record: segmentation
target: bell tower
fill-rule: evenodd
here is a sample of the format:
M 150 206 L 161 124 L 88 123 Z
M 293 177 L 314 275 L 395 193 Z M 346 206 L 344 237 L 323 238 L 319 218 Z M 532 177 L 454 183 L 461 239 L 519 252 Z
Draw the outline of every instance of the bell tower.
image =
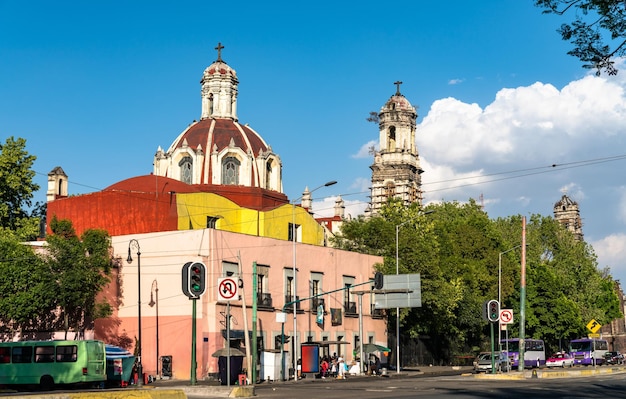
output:
M 553 211 L 555 220 L 556 220 L 567 230 L 571 232 L 578 241 L 583 241 L 582 221 L 579 208 L 578 203 L 574 201 L 564 194 L 560 200 L 555 203 Z
M 421 178 L 422 169 L 419 164 L 419 157 L 415 142 L 417 111 L 400 92 L 401 81 L 395 81 L 396 93 L 387 101 L 378 114 L 379 130 L 379 150 L 374 152 L 374 162 L 370 167 L 372 171 L 370 208 L 366 211 L 366 215 L 375 215 L 389 198 L 399 198 L 406 207 L 415 202 L 422 203 Z

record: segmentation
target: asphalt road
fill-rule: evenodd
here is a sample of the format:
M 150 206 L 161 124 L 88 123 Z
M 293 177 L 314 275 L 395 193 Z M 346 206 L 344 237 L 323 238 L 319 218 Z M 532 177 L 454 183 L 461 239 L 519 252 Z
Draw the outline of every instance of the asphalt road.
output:
M 339 399 L 356 398 L 360 399 L 407 398 L 452 398 L 456 399 L 477 398 L 505 398 L 509 399 L 522 398 L 526 399 L 559 398 L 617 398 L 626 397 L 626 373 L 614 373 L 614 374 L 585 377 L 550 379 L 498 380 L 477 379 L 472 376 L 449 376 L 398 378 L 374 378 L 338 380 L 320 380 L 287 384 L 261 384 L 256 387 L 257 398 L 291 399 L 296 398 L 319 399 Z

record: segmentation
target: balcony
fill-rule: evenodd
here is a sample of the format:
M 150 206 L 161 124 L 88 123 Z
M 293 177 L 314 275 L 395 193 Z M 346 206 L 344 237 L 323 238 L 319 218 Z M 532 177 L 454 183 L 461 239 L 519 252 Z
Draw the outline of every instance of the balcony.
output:
M 320 297 L 316 298 L 312 298 L 311 303 L 311 309 L 309 309 L 313 312 L 317 312 L 318 307 L 321 305 L 325 313 L 325 303 L 324 298 L 318 298 Z
M 375 308 L 375 305 L 371 305 L 371 317 L 377 319 L 382 319 L 384 316 L 383 309 L 379 309 Z
M 258 293 L 257 296 L 257 301 L 258 307 L 263 308 L 273 308 L 273 303 L 272 299 L 271 294 L 267 293 Z
M 296 296 L 294 301 L 294 297 L 286 295 L 285 298 L 285 304 L 291 303 L 284 309 L 285 313 L 293 313 L 293 306 L 294 304 L 290 302 L 298 301 L 300 296 Z M 299 313 L 301 310 L 301 302 L 296 302 L 296 308 Z
M 345 302 L 344 304 L 344 308 L 346 315 L 357 315 L 356 302 Z

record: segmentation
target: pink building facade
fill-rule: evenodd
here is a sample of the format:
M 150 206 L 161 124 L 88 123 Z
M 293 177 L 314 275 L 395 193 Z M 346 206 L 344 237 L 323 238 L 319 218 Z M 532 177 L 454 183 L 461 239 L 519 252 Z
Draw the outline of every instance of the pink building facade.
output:
M 207 269 L 207 290 L 196 303 L 196 375 L 199 380 L 218 375 L 218 358 L 213 356 L 219 350 L 226 347 L 226 313 L 230 312 L 230 344 L 246 352 L 245 331 L 251 332 L 256 319 L 258 359 L 266 352 L 279 352 L 282 330 L 289 341 L 282 349 L 293 354 L 294 330 L 293 305 L 283 308 L 295 296 L 302 301 L 297 304 L 296 352 L 299 356 L 302 343 L 317 342 L 321 344 L 320 355 L 337 353 L 350 362 L 354 359 L 361 341 L 387 345 L 386 323 L 379 310 L 374 309 L 373 281 L 375 264 L 382 262 L 382 258 L 320 246 L 211 229 L 201 229 L 117 236 L 113 237 L 112 246 L 119 265 L 118 274 L 107 291 L 110 302 L 119 304 L 113 317 L 96 321 L 95 337 L 111 343 L 132 342 L 138 337 L 138 301 L 141 305 L 142 325 L 142 362 L 144 373 L 158 376 L 162 370 L 161 360 L 163 356 L 171 356 L 171 370 L 173 379 L 189 379 L 191 375 L 192 301 L 182 293 L 181 267 L 188 262 L 203 262 Z M 237 299 L 226 302 L 218 300 L 218 281 L 227 276 L 241 281 Z M 137 240 L 140 249 L 131 248 L 132 263 L 126 262 L 131 240 Z M 317 310 L 320 304 L 324 307 L 323 322 L 319 323 Z M 140 267 L 141 299 L 137 297 L 139 263 Z M 253 291 L 253 264 L 256 270 L 257 290 Z M 294 258 L 296 263 L 296 274 L 294 283 Z M 242 361 L 245 369 L 250 360 Z M 252 311 L 256 299 L 256 312 Z M 293 364 L 287 360 L 288 369 Z

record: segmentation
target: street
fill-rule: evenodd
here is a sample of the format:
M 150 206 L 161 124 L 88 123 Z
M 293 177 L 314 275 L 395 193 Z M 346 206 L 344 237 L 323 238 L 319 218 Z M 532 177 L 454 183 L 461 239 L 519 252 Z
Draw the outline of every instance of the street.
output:
M 626 390 L 626 373 L 588 377 L 549 379 L 501 380 L 488 380 L 476 379 L 471 376 L 462 376 L 407 378 L 359 378 L 343 380 L 320 380 L 283 384 L 259 384 L 256 388 L 257 398 L 291 399 L 296 398 L 319 399 L 331 398 L 336 399 L 353 398 L 366 399 L 399 398 L 453 398 L 457 399 L 472 398 L 606 398 L 623 397 Z

